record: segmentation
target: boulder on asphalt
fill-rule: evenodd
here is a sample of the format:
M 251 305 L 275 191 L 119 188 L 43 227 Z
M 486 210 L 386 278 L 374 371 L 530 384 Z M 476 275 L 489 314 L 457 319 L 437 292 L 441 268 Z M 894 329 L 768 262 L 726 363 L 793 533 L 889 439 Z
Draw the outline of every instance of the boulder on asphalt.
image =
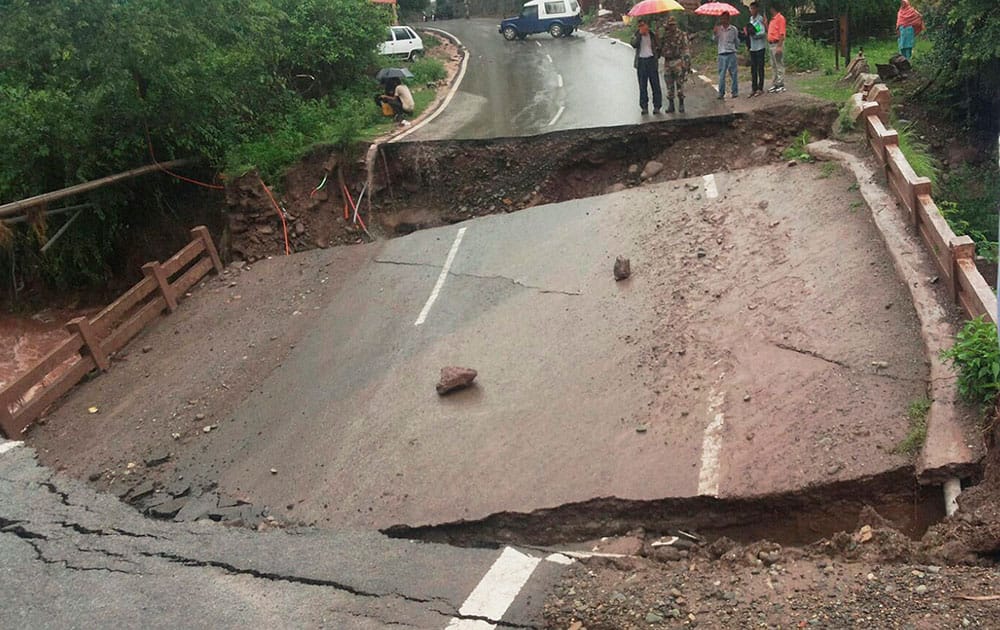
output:
M 469 386 L 477 376 L 477 371 L 473 369 L 453 366 L 441 368 L 440 379 L 436 387 L 438 395 L 444 395 L 456 390 L 465 388 Z
M 665 168 L 663 163 L 651 159 L 645 166 L 640 175 L 640 178 L 644 180 L 649 179 L 660 173 Z
M 616 281 L 620 281 L 629 277 L 631 273 L 630 268 L 630 259 L 619 256 L 616 258 L 613 269 L 614 277 Z

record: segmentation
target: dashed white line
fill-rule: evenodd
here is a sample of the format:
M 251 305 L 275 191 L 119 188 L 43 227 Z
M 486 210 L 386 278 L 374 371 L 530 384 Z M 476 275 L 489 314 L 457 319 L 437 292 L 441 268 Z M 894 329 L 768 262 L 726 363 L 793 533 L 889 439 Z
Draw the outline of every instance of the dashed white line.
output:
M 557 74 L 557 84 L 559 88 L 563 88 L 564 84 L 563 78 L 561 74 Z
M 553 63 L 553 60 L 550 54 L 546 54 L 546 58 L 549 63 Z
M 710 199 L 717 198 L 719 194 L 714 174 L 709 174 L 704 176 L 703 177 L 706 197 Z
M 445 282 L 467 228 L 464 227 L 459 229 L 445 262 L 444 266 L 430 295 L 414 324 L 416 326 L 422 325 L 425 321 Z
M 553 553 L 545 557 L 545 560 L 551 562 L 562 565 L 570 565 L 575 562 L 572 558 L 562 553 Z
M 563 113 L 565 109 L 565 106 L 560 106 L 559 110 L 557 111 L 555 115 L 548 124 L 548 126 L 552 126 L 556 123 Z
M 10 440 L 11 441 L 3 441 L 0 445 L 0 455 L 4 454 L 13 449 L 17 447 L 22 445 L 22 442 Z
M 703 439 L 701 465 L 698 484 L 698 496 L 704 496 L 717 497 L 719 490 L 720 464 L 720 457 L 722 446 L 722 430 L 724 423 L 724 415 L 722 408 L 725 401 L 725 394 L 714 389 L 710 391 L 708 413 L 712 419 L 705 430 Z
M 535 42 L 538 47 L 542 47 L 541 41 L 535 40 Z
M 465 617 L 479 617 L 480 619 L 451 618 L 447 630 L 492 630 L 498 625 L 486 619 L 501 621 L 509 607 L 531 576 L 541 559 L 533 556 L 523 554 L 509 547 L 506 547 L 459 609 L 459 614 Z

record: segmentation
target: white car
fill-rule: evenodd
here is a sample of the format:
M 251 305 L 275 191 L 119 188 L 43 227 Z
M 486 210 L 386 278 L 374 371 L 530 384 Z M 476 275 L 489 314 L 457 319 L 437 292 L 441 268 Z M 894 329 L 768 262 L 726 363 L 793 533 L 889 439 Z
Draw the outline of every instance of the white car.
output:
M 391 26 L 388 30 L 388 38 L 378 46 L 378 52 L 382 55 L 403 57 L 408 60 L 413 60 L 423 54 L 424 47 L 421 38 L 411 27 L 405 26 Z

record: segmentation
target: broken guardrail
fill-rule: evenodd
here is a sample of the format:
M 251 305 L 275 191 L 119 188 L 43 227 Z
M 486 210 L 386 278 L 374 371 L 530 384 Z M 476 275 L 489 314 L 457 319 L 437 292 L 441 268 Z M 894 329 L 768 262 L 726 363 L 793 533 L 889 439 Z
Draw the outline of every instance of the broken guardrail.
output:
M 213 269 L 219 274 L 222 270 L 222 263 L 206 226 L 199 226 L 191 230 L 192 241 L 164 263 L 148 262 L 141 269 L 146 277 L 93 317 L 79 317 L 66 324 L 70 335 L 31 369 L 0 390 L 0 430 L 7 439 L 19 439 L 24 430 L 40 417 L 44 411 L 93 370 L 107 371 L 110 366 L 110 356 L 121 349 L 164 311 L 171 312 L 177 308 L 179 298 Z

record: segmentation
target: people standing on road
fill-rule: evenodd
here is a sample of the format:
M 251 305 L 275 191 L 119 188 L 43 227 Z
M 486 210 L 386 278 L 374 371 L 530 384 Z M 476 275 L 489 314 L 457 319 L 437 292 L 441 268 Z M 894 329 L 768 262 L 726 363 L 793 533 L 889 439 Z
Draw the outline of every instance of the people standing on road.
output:
M 911 59 L 915 41 L 915 37 L 924 30 L 924 25 L 921 13 L 911 6 L 909 0 L 902 0 L 897 15 L 897 21 L 896 30 L 898 37 L 898 45 L 900 54 L 907 59 Z
M 677 111 L 685 113 L 685 100 L 684 85 L 687 76 L 690 71 L 691 61 L 689 42 L 687 34 L 680 29 L 674 16 L 669 16 L 661 40 L 661 53 L 664 59 L 664 77 L 667 89 L 667 104 L 666 113 L 673 113 L 675 109 L 675 96 L 677 100 Z
M 635 51 L 634 66 L 636 68 L 639 86 L 641 114 L 645 115 L 649 113 L 649 89 L 652 89 L 653 113 L 658 114 L 662 106 L 662 95 L 657 66 L 660 46 L 657 36 L 652 32 L 646 19 L 639 19 L 637 31 L 632 40 L 631 44 Z
M 405 126 L 409 124 L 405 119 L 405 114 L 412 114 L 414 110 L 414 100 L 411 92 L 408 87 L 397 78 L 392 78 L 385 81 L 385 93 L 380 95 L 376 96 L 376 103 L 380 105 L 387 105 L 392 109 L 395 121 Z
M 727 13 L 719 16 L 719 22 L 714 29 L 714 37 L 717 43 L 719 80 L 718 95 L 719 100 L 725 99 L 725 79 L 727 73 L 731 75 L 731 88 L 732 98 L 738 98 L 738 78 L 737 49 L 739 42 L 739 30 L 730 23 L 730 17 Z
M 755 97 L 764 94 L 765 50 L 767 46 L 766 20 L 760 11 L 759 2 L 755 1 L 750 3 L 750 20 L 747 26 L 747 35 L 749 46 L 752 88 L 749 98 Z
M 767 30 L 767 39 L 769 44 L 773 75 L 772 80 L 772 85 L 768 92 L 777 93 L 786 91 L 784 85 L 784 79 L 785 67 L 783 55 L 783 48 L 786 35 L 786 19 L 780 12 L 778 4 L 773 2 L 770 7 L 771 18 Z

